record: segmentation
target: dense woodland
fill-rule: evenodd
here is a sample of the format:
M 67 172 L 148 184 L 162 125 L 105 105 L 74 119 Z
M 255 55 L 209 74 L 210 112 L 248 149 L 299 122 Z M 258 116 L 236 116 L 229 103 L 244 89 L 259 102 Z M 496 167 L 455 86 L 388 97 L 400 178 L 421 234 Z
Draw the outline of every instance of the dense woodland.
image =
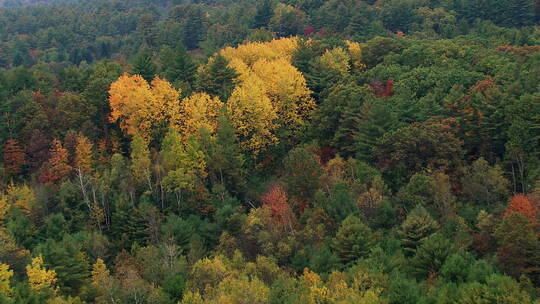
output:
M 196 0 L 84 0 L 26 1 L 1 0 L 0 9 L 0 304 L 72 303 L 259 304 L 509 304 L 540 303 L 540 0 Z

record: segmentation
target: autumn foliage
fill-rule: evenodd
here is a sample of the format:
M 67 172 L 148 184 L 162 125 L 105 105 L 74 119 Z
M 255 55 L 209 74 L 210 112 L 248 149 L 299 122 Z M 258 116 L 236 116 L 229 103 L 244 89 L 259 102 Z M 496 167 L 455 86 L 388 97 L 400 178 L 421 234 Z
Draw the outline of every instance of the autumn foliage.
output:
M 288 199 L 287 194 L 283 187 L 278 184 L 273 184 L 270 188 L 262 197 L 261 199 L 264 207 L 270 209 L 272 217 L 273 222 L 278 225 L 282 227 L 290 227 L 293 215 Z
M 513 213 L 518 213 L 523 215 L 528 218 L 532 225 L 536 226 L 538 223 L 537 217 L 538 215 L 538 209 L 533 203 L 530 198 L 522 194 L 516 194 L 511 200 L 504 214 L 506 216 L 510 215 Z
M 55 138 L 52 142 L 52 146 L 50 149 L 50 156 L 49 160 L 45 163 L 43 167 L 43 171 L 40 177 L 40 181 L 44 183 L 50 182 L 53 183 L 60 181 L 67 177 L 73 169 L 68 162 L 68 153 L 67 149 L 63 148 L 61 141 Z
M 16 140 L 12 139 L 8 139 L 5 145 L 3 159 L 4 157 L 4 164 L 7 175 L 16 176 L 22 172 L 22 168 L 26 163 L 26 158 L 25 153 L 23 149 Z

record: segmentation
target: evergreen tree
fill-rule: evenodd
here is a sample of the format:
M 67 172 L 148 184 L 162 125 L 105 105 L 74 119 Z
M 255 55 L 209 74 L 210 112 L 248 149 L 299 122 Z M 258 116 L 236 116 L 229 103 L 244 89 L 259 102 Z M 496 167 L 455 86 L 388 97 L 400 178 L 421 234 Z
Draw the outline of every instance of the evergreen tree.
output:
M 78 295 L 81 289 L 84 285 L 91 275 L 90 270 L 90 264 L 82 251 L 82 244 L 72 237 L 67 235 L 60 241 L 54 241 L 50 239 L 36 248 L 36 251 L 43 255 L 46 267 L 55 271 L 58 279 L 58 286 L 65 292 L 74 296 Z
M 402 246 L 406 254 L 410 256 L 414 254 L 419 245 L 428 237 L 438 229 L 438 224 L 424 208 L 419 204 L 415 209 L 410 212 L 405 220 L 400 227 L 397 233 L 401 240 Z
M 165 78 L 177 87 L 182 89 L 184 95 L 189 95 L 189 92 L 185 92 L 185 90 L 191 91 L 191 87 L 195 80 L 197 66 L 183 45 L 179 45 L 173 49 L 166 47 L 161 51 L 161 56 L 160 60 L 164 71 Z
M 252 28 L 256 28 L 255 29 L 263 27 L 267 27 L 271 19 L 274 14 L 274 11 L 272 5 L 272 0 L 263 0 L 259 2 L 257 7 L 257 11 L 254 17 Z
M 134 207 L 123 198 L 118 198 L 114 206 L 111 222 L 112 222 L 111 232 L 115 242 L 119 248 L 128 249 L 134 244 L 137 244 L 141 246 L 145 245 L 148 239 L 148 227 L 143 214 L 141 214 L 139 209 Z
M 413 273 L 424 279 L 430 277 L 436 277 L 444 264 L 447 258 L 453 250 L 451 242 L 439 233 L 435 233 L 423 241 L 416 251 L 415 255 L 411 261 L 411 266 Z
M 245 169 L 244 171 L 245 160 L 239 146 L 235 130 L 230 120 L 225 112 L 222 112 L 218 119 L 217 135 L 212 138 L 208 132 L 201 132 L 202 138 L 202 144 L 206 150 L 207 154 L 207 163 L 210 179 L 216 181 L 221 184 L 225 185 L 226 189 L 234 193 L 238 193 L 244 190 L 245 182 Z
M 227 101 L 236 85 L 239 75 L 234 68 L 230 67 L 227 59 L 221 55 L 216 55 L 210 59 L 208 64 L 198 75 L 198 80 L 197 85 L 198 89 L 214 96 L 218 96 L 223 101 Z
M 350 264 L 354 262 L 358 259 L 367 257 L 375 241 L 374 236 L 370 228 L 357 217 L 353 216 L 348 216 L 341 224 L 333 241 L 333 248 L 336 254 L 344 264 Z
M 151 51 L 147 49 L 142 49 L 139 53 L 134 60 L 133 64 L 132 75 L 139 75 L 145 79 L 149 83 L 154 79 L 157 69 L 156 65 L 153 62 L 152 55 Z

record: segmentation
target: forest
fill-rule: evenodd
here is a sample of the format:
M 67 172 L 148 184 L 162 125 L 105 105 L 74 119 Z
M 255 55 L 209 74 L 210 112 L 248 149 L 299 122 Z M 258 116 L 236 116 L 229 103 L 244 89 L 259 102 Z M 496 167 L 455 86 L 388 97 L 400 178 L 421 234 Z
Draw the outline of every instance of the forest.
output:
M 0 304 L 447 304 L 540 304 L 540 0 L 0 0 Z

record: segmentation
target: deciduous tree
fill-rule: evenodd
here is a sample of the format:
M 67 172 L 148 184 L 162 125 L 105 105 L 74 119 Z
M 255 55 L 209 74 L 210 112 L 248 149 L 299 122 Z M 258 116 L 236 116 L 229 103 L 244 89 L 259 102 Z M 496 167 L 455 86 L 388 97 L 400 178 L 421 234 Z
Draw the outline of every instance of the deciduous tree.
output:
M 58 139 L 54 139 L 51 144 L 52 145 L 49 151 L 50 157 L 48 161 L 44 164 L 42 173 L 39 179 L 43 182 L 48 182 L 55 183 L 64 179 L 67 178 L 73 169 L 68 162 L 68 151 L 62 147 L 62 143 Z
M 9 176 L 16 177 L 23 171 L 23 167 L 26 163 L 26 155 L 24 150 L 19 144 L 17 140 L 13 139 L 8 139 L 4 148 L 4 152 L 3 156 L 4 162 L 4 168 L 6 172 Z

